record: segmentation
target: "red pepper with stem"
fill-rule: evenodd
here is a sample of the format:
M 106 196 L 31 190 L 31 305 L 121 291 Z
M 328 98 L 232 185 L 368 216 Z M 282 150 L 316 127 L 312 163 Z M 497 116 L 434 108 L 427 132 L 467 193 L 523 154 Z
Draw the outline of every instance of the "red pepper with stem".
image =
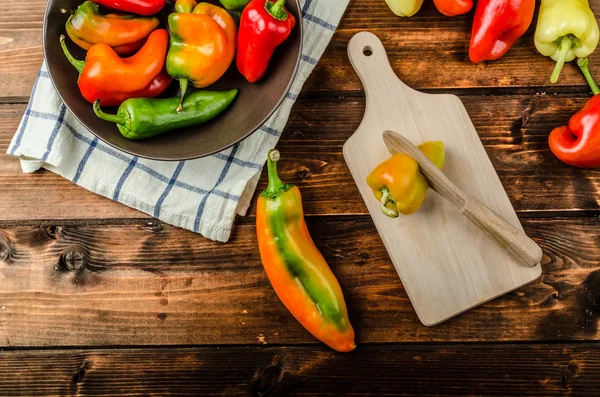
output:
M 155 15 L 162 10 L 165 4 L 165 0 L 93 0 L 97 3 L 108 8 L 138 15 L 147 16 Z
M 464 14 L 468 12 L 472 9 L 473 5 L 473 0 L 434 0 L 434 3 L 439 12 L 446 16 L 455 16 Z
M 556 128 L 549 136 L 549 145 L 551 150 L 558 159 L 565 163 L 576 167 L 587 168 L 596 168 L 600 167 L 600 94 L 600 90 L 593 79 L 588 69 L 588 58 L 578 59 L 578 64 L 591 88 L 594 95 L 586 104 L 582 110 L 574 115 L 570 120 L 568 125 Z
M 117 106 L 127 99 L 139 97 L 154 97 L 159 95 L 167 88 L 171 81 L 164 68 L 169 39 L 169 33 L 164 29 L 158 29 L 151 34 L 142 48 L 134 55 L 128 58 L 120 58 L 112 48 L 105 44 L 97 44 L 91 47 L 86 56 L 86 61 L 77 60 L 73 57 L 66 46 L 64 36 L 60 37 L 62 48 L 68 60 L 79 72 L 78 85 L 82 95 L 88 102 L 93 103 L 99 98 L 104 106 Z
M 477 4 L 474 19 L 469 54 L 471 61 L 475 63 L 500 59 L 527 30 L 532 22 L 535 6 L 535 0 L 479 0 Z
M 285 8 L 285 0 L 278 0 L 274 2 L 263 0 L 252 0 L 245 8 L 241 16 L 238 37 L 238 45 L 236 61 L 238 69 L 243 76 L 250 82 L 254 83 L 262 78 L 267 70 L 268 64 L 276 47 L 286 40 L 295 26 L 296 20 Z

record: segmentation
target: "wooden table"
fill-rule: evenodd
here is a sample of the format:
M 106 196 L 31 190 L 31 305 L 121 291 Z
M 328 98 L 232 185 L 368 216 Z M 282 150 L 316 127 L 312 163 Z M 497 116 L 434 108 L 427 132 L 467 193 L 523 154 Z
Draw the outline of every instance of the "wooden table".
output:
M 0 155 L 0 395 L 164 395 L 282 396 L 294 393 L 304 396 L 431 395 L 600 396 L 600 171 L 575 169 L 559 162 L 548 149 L 547 136 L 551 128 L 566 123 L 591 95 L 575 66 L 567 64 L 559 84 L 551 87 L 547 81 L 554 64 L 533 51 L 533 28 L 500 62 L 472 65 L 467 56 L 471 15 L 454 18 L 441 17 L 429 0 L 417 17 L 406 19 L 395 18 L 382 0 L 353 0 L 329 47 L 302 92 L 278 147 L 285 159 L 281 164 L 281 177 L 298 185 L 303 191 L 310 232 L 341 282 L 357 334 L 358 349 L 350 355 L 337 354 L 314 340 L 281 305 L 262 270 L 255 240 L 254 212 L 237 220 L 231 243 L 222 245 L 157 221 L 144 214 L 91 193 L 48 171 L 23 176 L 16 158 Z M 386 44 L 393 67 L 407 84 L 428 92 L 451 92 L 461 96 L 527 233 L 544 248 L 543 275 L 539 281 L 431 329 L 420 325 L 342 158 L 342 145 L 357 127 L 364 111 L 364 94 L 346 56 L 346 46 L 353 33 L 371 29 Z M 4 153 L 24 111 L 37 70 L 42 62 L 42 23 L 45 0 L 18 2 L 0 0 L 0 152 Z M 592 72 L 600 77 L 600 52 L 591 57 Z M 590 1 L 600 18 L 600 0 Z

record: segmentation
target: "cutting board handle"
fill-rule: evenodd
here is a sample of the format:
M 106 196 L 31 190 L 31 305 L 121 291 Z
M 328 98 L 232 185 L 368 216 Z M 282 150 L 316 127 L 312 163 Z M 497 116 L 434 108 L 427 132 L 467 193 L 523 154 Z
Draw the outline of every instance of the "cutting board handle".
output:
M 391 66 L 385 49 L 382 43 L 377 36 L 372 33 L 366 31 L 355 34 L 351 39 L 348 45 L 348 55 L 352 65 L 361 80 L 368 99 L 370 93 L 377 93 L 382 94 L 394 90 L 397 95 L 399 89 L 404 93 L 416 91 L 409 87 L 400 80 L 394 72 Z M 392 82 L 397 82 L 397 84 L 389 84 Z

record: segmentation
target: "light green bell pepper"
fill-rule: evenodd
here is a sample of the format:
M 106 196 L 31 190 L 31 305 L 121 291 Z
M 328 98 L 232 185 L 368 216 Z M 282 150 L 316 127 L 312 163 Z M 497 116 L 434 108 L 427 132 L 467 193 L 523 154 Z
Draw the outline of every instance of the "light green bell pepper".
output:
M 534 39 L 537 50 L 543 55 L 548 56 L 557 62 L 551 78 L 551 83 L 556 83 L 565 62 L 570 62 L 576 58 L 584 58 L 591 54 L 597 47 L 600 36 L 600 30 L 594 14 L 589 6 L 588 0 L 542 0 L 539 13 L 539 17 Z

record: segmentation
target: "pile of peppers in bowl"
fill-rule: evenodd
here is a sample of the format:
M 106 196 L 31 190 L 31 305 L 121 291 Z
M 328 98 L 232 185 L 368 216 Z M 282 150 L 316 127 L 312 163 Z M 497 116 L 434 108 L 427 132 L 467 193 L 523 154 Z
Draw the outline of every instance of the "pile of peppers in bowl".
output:
M 165 0 L 96 0 L 83 2 L 70 16 L 66 24 L 66 33 L 73 43 L 87 51 L 85 60 L 75 59 L 66 46 L 64 34 L 59 38 L 66 57 L 79 73 L 78 86 L 83 97 L 91 103 L 98 118 L 115 123 L 124 137 L 135 140 L 144 139 L 177 129 L 201 124 L 219 115 L 235 100 L 238 89 L 221 91 L 199 90 L 188 92 L 188 85 L 202 90 L 219 80 L 236 59 L 237 70 L 252 84 L 263 78 L 274 50 L 288 38 L 296 23 L 294 16 L 285 9 L 285 0 L 220 0 L 223 7 L 208 3 L 198 3 L 194 0 L 177 0 L 173 11 L 168 17 L 169 31 L 159 28 L 159 19 L 155 16 L 165 8 Z M 176 79 L 182 92 L 179 98 L 157 99 L 169 86 Z M 105 113 L 100 106 L 119 107 L 116 114 Z M 232 14 L 241 12 L 239 29 Z
M 596 50 L 600 37 L 600 30 L 594 14 L 590 8 L 588 0 L 541 0 L 537 25 L 534 38 L 535 46 L 538 52 L 553 59 L 556 64 L 550 80 L 553 84 L 557 82 L 564 64 L 578 58 L 578 64 L 582 71 L 595 96 L 591 98 L 583 109 L 572 117 L 568 126 L 559 127 L 550 133 L 549 138 L 550 149 L 558 159 L 567 164 L 583 168 L 600 168 L 600 98 L 596 96 L 600 92 L 589 71 L 587 57 Z M 529 28 L 534 16 L 536 0 L 478 0 L 476 5 L 468 56 L 473 63 L 499 60 Z M 435 7 L 443 14 L 451 17 L 468 13 L 474 6 L 473 0 L 434 0 Z M 410 17 L 417 13 L 423 4 L 423 0 L 384 0 L 397 16 Z

